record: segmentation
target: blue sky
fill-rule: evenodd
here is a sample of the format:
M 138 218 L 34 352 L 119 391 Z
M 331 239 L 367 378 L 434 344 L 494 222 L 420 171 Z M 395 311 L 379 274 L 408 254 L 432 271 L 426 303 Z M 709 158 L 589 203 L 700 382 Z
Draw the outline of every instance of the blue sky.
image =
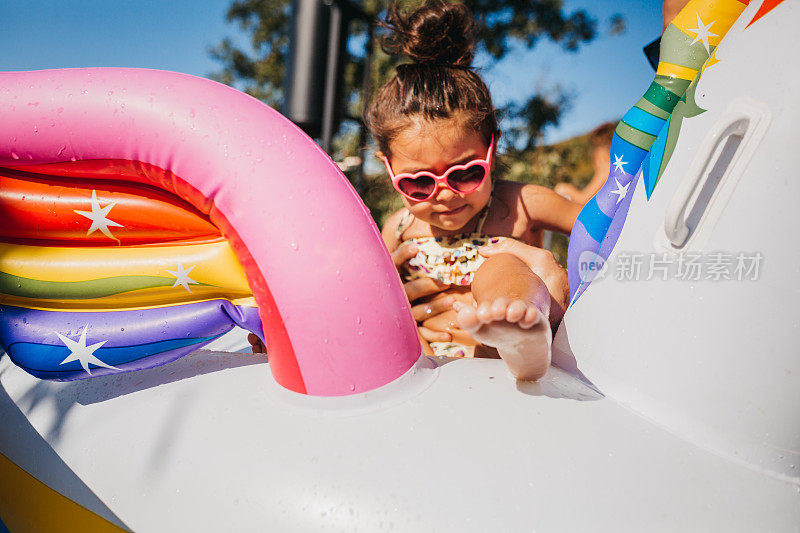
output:
M 238 37 L 245 42 L 237 27 L 225 22 L 225 12 L 231 0 L 86 0 L 82 1 L 26 0 L 0 2 L 0 19 L 4 23 L 0 35 L 0 70 L 20 70 L 96 66 L 143 67 L 178 71 L 204 76 L 218 68 L 206 50 L 226 36 Z M 565 0 L 566 10 L 585 8 L 600 20 L 600 37 L 575 53 L 566 52 L 544 39 L 533 50 L 515 49 L 499 63 L 490 64 L 485 56 L 477 59 L 497 104 L 524 97 L 538 87 L 559 86 L 575 95 L 572 104 L 559 126 L 546 131 L 546 141 L 557 141 L 586 131 L 603 121 L 620 118 L 647 88 L 654 75 L 640 49 L 659 34 L 661 27 L 661 2 L 657 0 Z M 627 32 L 621 36 L 609 37 L 607 31 L 608 17 L 620 12 L 627 18 Z

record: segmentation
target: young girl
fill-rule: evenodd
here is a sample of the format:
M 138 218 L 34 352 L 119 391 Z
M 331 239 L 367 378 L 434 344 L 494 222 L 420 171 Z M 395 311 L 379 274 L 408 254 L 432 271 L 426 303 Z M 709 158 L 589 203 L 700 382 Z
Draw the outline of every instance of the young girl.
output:
M 433 354 L 452 356 L 502 356 L 518 379 L 540 378 L 549 363 L 550 322 L 558 322 L 567 301 L 564 273 L 547 251 L 537 255 L 529 249 L 536 259 L 523 261 L 502 251 L 515 252 L 515 245 L 509 238 L 539 247 L 543 229 L 569 233 L 581 207 L 544 187 L 492 179 L 496 147 L 500 134 L 489 90 L 472 67 L 475 25 L 470 11 L 461 4 L 427 3 L 406 16 L 391 9 L 385 24 L 393 33 L 387 50 L 406 54 L 413 62 L 398 66 L 395 74 L 380 90 L 364 118 L 379 146 L 378 154 L 405 206 L 386 220 L 382 234 L 407 283 L 407 291 L 413 300 L 409 286 L 423 280 L 438 293 L 413 303 L 423 340 L 435 340 L 430 345 Z M 525 353 L 546 351 L 546 365 L 541 354 L 531 360 Z

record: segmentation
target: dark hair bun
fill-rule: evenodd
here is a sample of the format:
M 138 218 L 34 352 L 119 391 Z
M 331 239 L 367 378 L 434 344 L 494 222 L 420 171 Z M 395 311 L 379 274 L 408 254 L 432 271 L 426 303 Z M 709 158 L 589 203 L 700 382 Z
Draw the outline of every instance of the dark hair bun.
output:
M 383 48 L 390 53 L 403 53 L 416 63 L 434 63 L 469 68 L 474 57 L 475 33 L 475 24 L 471 11 L 462 4 L 450 4 L 438 0 L 427 2 L 409 14 L 401 14 L 395 5 L 389 11 L 384 26 L 393 32 Z

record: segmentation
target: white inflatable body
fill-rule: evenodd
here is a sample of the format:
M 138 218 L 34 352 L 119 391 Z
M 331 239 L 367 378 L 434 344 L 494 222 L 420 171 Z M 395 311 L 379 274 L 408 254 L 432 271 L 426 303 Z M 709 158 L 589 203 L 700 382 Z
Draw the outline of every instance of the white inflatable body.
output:
M 36 431 L 23 450 L 3 442 L 3 452 L 42 480 L 92 510 L 135 531 L 586 531 L 787 530 L 798 523 L 797 486 L 726 460 L 670 433 L 610 398 L 603 398 L 575 377 L 554 368 L 540 384 L 516 386 L 498 360 L 459 360 L 435 369 L 421 368 L 383 390 L 352 397 L 325 399 L 290 394 L 274 383 L 263 360 L 255 363 L 252 356 L 201 352 L 165 367 L 122 376 L 64 384 L 42 382 L 4 365 L 1 384 L 26 416 L 10 426 L 17 437 L 27 434 L 18 426 L 30 423 Z M 65 480 L 64 468 L 30 459 L 49 453 L 51 446 L 74 474 Z M 103 501 L 90 498 L 77 477 Z
M 709 111 L 685 121 L 671 161 L 649 203 L 638 186 L 622 236 L 606 268 L 620 264 L 620 254 L 673 254 L 664 218 L 683 194 L 705 141 L 721 125 L 750 116 L 737 151 L 683 249 L 700 252 L 762 253 L 762 268 L 756 281 L 687 282 L 674 279 L 619 281 L 611 270 L 567 314 L 554 342 L 554 366 L 538 384 L 516 384 L 498 360 L 430 361 L 424 358 L 402 378 L 371 392 L 331 399 L 299 395 L 276 385 L 264 356 L 204 350 L 158 368 L 67 383 L 39 381 L 0 357 L 0 453 L 49 487 L 118 526 L 139 531 L 788 531 L 800 528 L 800 362 L 795 280 L 800 258 L 792 233 L 798 218 L 800 156 L 792 140 L 798 133 L 800 78 L 796 69 L 794 30 L 800 22 L 798 3 L 786 2 L 744 32 L 758 5 L 751 5 L 717 52 L 718 63 L 706 71 L 697 90 L 698 104 Z

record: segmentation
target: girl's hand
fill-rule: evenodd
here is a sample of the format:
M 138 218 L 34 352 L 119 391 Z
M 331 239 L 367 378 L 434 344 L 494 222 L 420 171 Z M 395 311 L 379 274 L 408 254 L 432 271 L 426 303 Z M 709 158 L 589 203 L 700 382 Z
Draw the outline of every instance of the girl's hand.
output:
M 452 340 L 452 335 L 445 331 L 435 331 L 420 324 L 428 319 L 451 309 L 454 299 L 449 296 L 442 298 L 435 298 L 423 303 L 413 304 L 417 300 L 443 291 L 449 288 L 449 284 L 442 283 L 431 278 L 421 278 L 404 283 L 404 288 L 409 301 L 412 305 L 411 310 L 414 318 L 418 325 L 419 333 L 422 338 L 429 342 L 448 342 Z
M 426 303 L 412 306 L 411 309 L 414 319 L 417 323 L 420 336 L 425 340 L 429 342 L 448 342 L 452 341 L 452 335 L 446 331 L 437 330 L 427 327 L 423 323 L 431 318 L 451 309 L 455 300 L 452 296 L 446 296 L 443 298 L 434 299 Z
M 395 266 L 399 271 L 404 263 L 416 255 L 418 251 L 418 249 L 416 245 L 412 243 L 404 243 L 391 253 L 391 257 Z
M 258 336 L 252 333 L 249 333 L 247 339 L 251 345 L 253 354 L 262 353 L 267 354 L 266 349 L 264 345 Z
M 449 295 L 442 298 L 434 298 L 423 303 L 415 304 L 418 300 L 441 292 L 449 288 L 449 284 L 439 282 L 431 278 L 426 277 L 405 282 L 403 286 L 407 297 L 411 305 L 412 314 L 418 326 L 418 330 L 424 349 L 431 342 L 449 342 L 453 340 L 453 335 L 446 331 L 435 330 L 421 324 L 431 318 L 451 309 L 455 299 Z M 400 245 L 390 256 L 399 272 L 403 264 L 416 255 L 419 248 L 411 242 Z M 431 349 L 427 347 L 426 353 Z
M 405 282 L 403 286 L 407 297 L 411 305 L 412 314 L 418 325 L 419 335 L 423 341 L 432 342 L 448 342 L 453 338 L 448 332 L 436 331 L 420 325 L 424 321 L 452 308 L 454 300 L 451 296 L 433 300 L 415 305 L 414 302 L 422 298 L 444 291 L 450 286 L 428 277 Z M 416 255 L 419 249 L 412 243 L 404 243 L 395 250 L 391 255 L 394 264 L 399 271 L 404 263 Z
M 427 296 L 439 293 L 447 289 L 449 285 L 430 278 L 421 278 L 405 282 L 403 286 L 407 297 L 411 305 L 411 311 L 414 319 L 417 323 L 420 337 L 427 342 L 448 342 L 452 340 L 450 333 L 443 331 L 435 331 L 422 325 L 425 320 L 451 309 L 454 299 L 449 296 L 442 298 L 435 298 L 425 302 L 417 304 L 413 303 Z
M 411 310 L 415 320 L 417 323 L 421 323 L 433 317 L 451 309 L 452 309 L 455 298 L 451 296 L 445 296 L 445 297 L 432 300 L 429 302 L 412 306 Z

